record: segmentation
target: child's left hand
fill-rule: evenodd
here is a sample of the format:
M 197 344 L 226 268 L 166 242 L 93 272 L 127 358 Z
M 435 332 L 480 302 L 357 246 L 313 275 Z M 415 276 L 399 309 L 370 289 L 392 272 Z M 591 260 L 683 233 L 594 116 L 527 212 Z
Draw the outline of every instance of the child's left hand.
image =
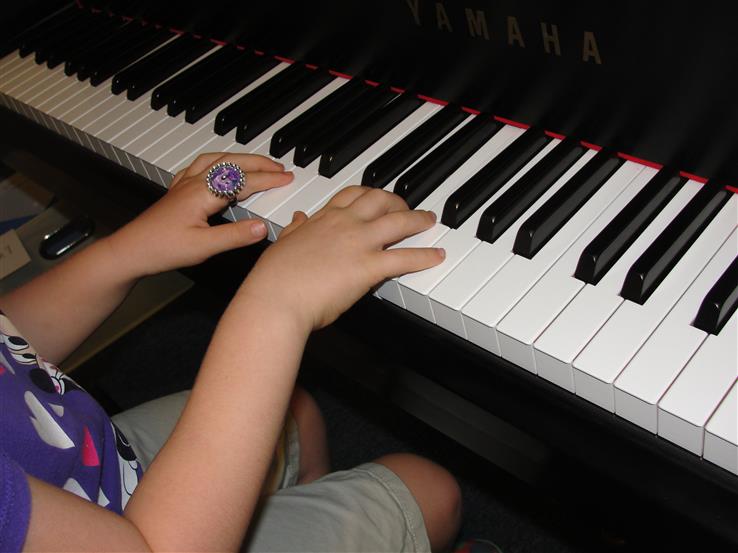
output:
M 263 239 L 267 233 L 263 222 L 256 220 L 242 220 L 232 224 L 213 226 L 208 225 L 208 218 L 226 207 L 228 200 L 215 197 L 207 188 L 206 173 L 216 163 L 229 162 L 238 164 L 246 174 L 246 185 L 237 197 L 240 201 L 259 191 L 288 184 L 293 178 L 292 173 L 286 172 L 281 164 L 260 155 L 211 153 L 198 156 L 191 165 L 175 176 L 166 195 L 134 220 L 111 236 L 109 240 L 118 257 L 126 262 L 138 277 L 197 264 L 218 253 L 255 243 Z

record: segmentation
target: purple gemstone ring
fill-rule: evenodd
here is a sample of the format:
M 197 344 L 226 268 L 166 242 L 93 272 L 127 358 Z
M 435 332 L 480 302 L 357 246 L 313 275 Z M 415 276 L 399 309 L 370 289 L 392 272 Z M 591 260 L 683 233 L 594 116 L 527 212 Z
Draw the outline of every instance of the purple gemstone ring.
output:
M 212 194 L 219 198 L 224 198 L 228 200 L 230 204 L 234 204 L 237 199 L 237 194 L 244 188 L 246 179 L 245 173 L 237 164 L 228 162 L 222 162 L 211 167 L 206 176 L 206 180 L 208 188 Z

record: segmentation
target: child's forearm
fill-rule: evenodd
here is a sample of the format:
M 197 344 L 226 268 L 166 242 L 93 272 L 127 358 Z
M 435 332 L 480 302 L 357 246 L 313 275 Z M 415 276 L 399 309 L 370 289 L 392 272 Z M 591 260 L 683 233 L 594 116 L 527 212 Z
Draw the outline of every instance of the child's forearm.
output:
M 106 238 L 92 244 L 55 267 L 0 298 L 0 310 L 4 311 L 21 333 L 45 359 L 57 364 L 67 357 L 81 342 L 105 320 L 126 296 L 138 277 L 126 264 L 125 256 L 116 255 Z
M 277 303 L 251 295 L 242 289 L 226 311 L 214 335 L 187 405 L 172 435 L 147 472 L 127 506 L 125 516 L 135 524 L 153 549 L 217 551 L 238 550 L 259 497 L 263 480 L 267 472 L 290 398 L 303 349 L 310 329 L 283 310 L 273 310 Z

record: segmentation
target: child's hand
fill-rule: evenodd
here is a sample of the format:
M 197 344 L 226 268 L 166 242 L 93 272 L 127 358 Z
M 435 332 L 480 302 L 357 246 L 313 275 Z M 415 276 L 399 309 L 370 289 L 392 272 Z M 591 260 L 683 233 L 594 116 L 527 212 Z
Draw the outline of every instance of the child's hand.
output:
M 310 331 L 328 325 L 375 285 L 387 278 L 432 267 L 444 259 L 444 250 L 432 248 L 410 248 L 384 249 L 404 238 L 430 228 L 435 223 L 435 213 L 426 211 L 411 211 L 399 196 L 380 190 L 354 186 L 344 189 L 334 196 L 325 207 L 308 219 L 304 213 L 296 212 L 292 223 L 284 229 L 277 242 L 267 249 L 244 283 L 240 293 L 269 303 L 273 309 L 294 314 L 304 330 Z
M 133 265 L 133 270 L 140 275 L 151 274 L 199 263 L 211 256 L 224 251 L 249 245 L 262 240 L 267 233 L 263 222 L 255 220 L 242 220 L 232 224 L 227 224 L 210 227 L 208 217 L 224 209 L 228 201 L 216 197 L 207 189 L 206 178 L 207 171 L 216 163 L 229 162 L 238 164 L 246 174 L 246 185 L 237 198 L 241 200 L 256 192 L 288 184 L 293 178 L 292 174 L 284 171 L 283 165 L 262 156 L 247 154 L 233 154 L 213 153 L 200 155 L 190 166 L 175 176 L 166 195 L 130 223 L 110 237 L 110 243 L 122 261 Z

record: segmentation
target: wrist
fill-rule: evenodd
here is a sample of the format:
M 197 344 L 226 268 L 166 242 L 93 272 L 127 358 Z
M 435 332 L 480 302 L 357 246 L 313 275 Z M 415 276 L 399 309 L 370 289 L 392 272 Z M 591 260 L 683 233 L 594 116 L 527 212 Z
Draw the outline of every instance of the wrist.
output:
M 153 264 L 147 262 L 145 258 L 145 253 L 147 248 L 146 241 L 137 240 L 135 234 L 131 228 L 132 222 L 117 230 L 117 231 L 101 240 L 105 245 L 112 259 L 112 262 L 132 279 L 135 280 L 157 273 L 153 268 Z
M 241 286 L 232 300 L 231 305 L 245 305 L 251 314 L 255 314 L 259 317 L 267 317 L 271 320 L 278 321 L 279 327 L 291 335 L 301 339 L 307 340 L 314 327 L 313 321 L 299 308 L 300 302 L 290 300 L 287 294 L 277 289 L 259 284 L 256 279 L 249 276 Z

